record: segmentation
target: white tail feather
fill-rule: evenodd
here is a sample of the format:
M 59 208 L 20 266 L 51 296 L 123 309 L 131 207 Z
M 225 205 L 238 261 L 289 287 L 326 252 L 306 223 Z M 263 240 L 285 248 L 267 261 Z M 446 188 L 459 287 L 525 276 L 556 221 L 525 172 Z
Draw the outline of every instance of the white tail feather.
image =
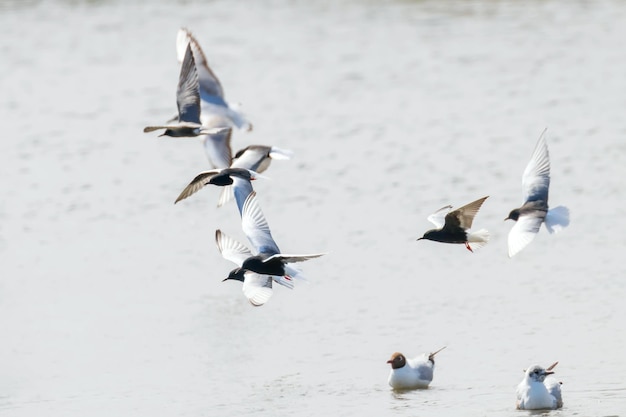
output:
M 489 232 L 485 229 L 481 229 L 474 232 L 469 233 L 467 237 L 468 237 L 468 241 L 469 245 L 472 249 L 472 250 L 480 248 L 487 244 L 489 240 L 490 236 Z
M 293 155 L 292 151 L 279 148 L 275 147 L 272 147 L 270 152 L 269 154 L 272 159 L 281 160 L 286 160 L 290 159 Z
M 549 210 L 544 220 L 546 228 L 550 234 L 559 232 L 569 225 L 570 220 L 569 217 L 569 209 L 564 206 L 558 206 L 554 208 Z

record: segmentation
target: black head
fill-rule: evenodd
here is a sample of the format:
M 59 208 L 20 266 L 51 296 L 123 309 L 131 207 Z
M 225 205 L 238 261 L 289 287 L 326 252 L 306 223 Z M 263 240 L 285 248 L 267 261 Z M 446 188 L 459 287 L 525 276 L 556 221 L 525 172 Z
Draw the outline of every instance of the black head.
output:
M 392 369 L 398 369 L 404 367 L 406 364 L 406 359 L 404 355 L 398 352 L 395 352 L 387 362 L 387 363 L 391 364 Z
M 245 274 L 246 270 L 245 270 L 241 268 L 237 268 L 229 272 L 228 277 L 223 280 L 223 282 L 230 279 L 237 280 L 243 282 L 244 282 Z
M 508 220 L 512 220 L 517 221 L 519 217 L 520 213 L 520 210 L 518 209 L 514 209 L 509 213 L 508 217 L 504 219 L 505 221 Z
M 210 178 L 209 183 L 218 186 L 224 186 L 231 185 L 233 184 L 233 180 L 230 176 L 228 172 L 222 172 L 218 174 L 217 174 Z
M 433 238 L 436 233 L 440 231 L 439 229 L 432 229 L 425 232 L 423 236 L 417 239 L 418 241 L 421 240 L 434 240 Z

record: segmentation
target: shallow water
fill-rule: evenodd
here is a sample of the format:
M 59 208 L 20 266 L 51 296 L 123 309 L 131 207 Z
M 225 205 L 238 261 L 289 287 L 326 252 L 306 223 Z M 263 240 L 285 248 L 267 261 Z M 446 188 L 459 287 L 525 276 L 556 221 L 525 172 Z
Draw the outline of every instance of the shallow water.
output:
M 626 106 L 625 2 L 508 1 L 180 2 L 63 1 L 45 2 L 0 2 L 0 113 L 4 122 L 0 170 L 0 335 L 0 408 L 2 416 L 240 415 L 375 415 L 500 416 L 528 414 L 514 410 L 515 386 L 529 364 L 560 362 L 555 371 L 563 384 L 565 407 L 553 415 L 613 416 L 626 414 L 626 359 L 624 252 Z M 232 267 L 216 251 L 213 232 L 218 228 L 244 241 L 235 207 L 215 208 L 219 190 L 208 189 L 174 207 L 173 200 L 192 177 L 208 166 L 199 142 L 164 140 L 142 133 L 143 126 L 171 117 L 178 71 L 174 43 L 178 27 L 187 25 L 197 36 L 230 101 L 241 102 L 256 130 L 234 134 L 234 149 L 256 142 L 294 150 L 293 161 L 276 161 L 255 186 L 276 240 L 285 252 L 328 252 L 325 257 L 301 265 L 311 281 L 291 291 L 279 287 L 265 307 L 251 308 L 236 282 L 220 282 Z M 506 236 L 512 224 L 501 221 L 521 200 L 520 178 L 540 132 L 547 126 L 552 168 L 551 204 L 569 206 L 573 223 L 561 234 L 550 236 L 543 229 L 533 243 L 512 260 L 506 256 Z M 473 225 L 491 230 L 492 242 L 474 255 L 461 247 L 414 240 L 430 227 L 425 217 L 446 203 L 458 206 L 490 194 Z M 397 350 L 410 356 L 448 346 L 438 357 L 434 381 L 429 390 L 395 393 L 387 387 L 388 357 Z

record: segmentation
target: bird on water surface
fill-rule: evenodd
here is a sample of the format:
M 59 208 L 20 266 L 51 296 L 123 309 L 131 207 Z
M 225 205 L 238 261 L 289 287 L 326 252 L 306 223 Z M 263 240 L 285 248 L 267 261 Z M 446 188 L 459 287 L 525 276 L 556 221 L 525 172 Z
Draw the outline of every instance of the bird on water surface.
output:
M 391 370 L 388 378 L 388 382 L 391 387 L 395 389 L 409 389 L 428 388 L 429 384 L 432 383 L 435 364 L 434 358 L 436 354 L 442 351 L 446 346 L 430 354 L 424 354 L 416 358 L 408 359 L 401 353 L 395 352 L 387 362 L 391 365 Z
M 517 408 L 523 410 L 538 410 L 547 409 L 551 410 L 563 407 L 561 388 L 561 383 L 554 378 L 545 378 L 555 372 L 551 370 L 559 363 L 556 362 L 545 369 L 538 365 L 533 365 L 526 370 L 524 378 L 517 387 Z
M 432 229 L 424 233 L 424 235 L 416 240 L 429 240 L 446 243 L 465 244 L 465 247 L 471 252 L 475 249 L 483 246 L 489 241 L 489 233 L 486 229 L 482 229 L 475 232 L 469 232 L 475 216 L 483 203 L 489 197 L 486 196 L 477 200 L 455 210 L 451 212 L 452 206 L 449 205 L 442 208 L 428 217 L 428 220 L 435 225 L 438 229 Z
M 569 209 L 564 206 L 559 206 L 552 209 L 548 208 L 548 198 L 550 182 L 550 164 L 547 143 L 545 137 L 546 130 L 544 130 L 538 140 L 530 161 L 526 167 L 522 177 L 523 198 L 524 202 L 522 206 L 511 211 L 505 220 L 512 220 L 516 221 L 508 236 L 508 257 L 513 257 L 533 241 L 543 222 L 549 233 L 556 233 L 569 225 Z

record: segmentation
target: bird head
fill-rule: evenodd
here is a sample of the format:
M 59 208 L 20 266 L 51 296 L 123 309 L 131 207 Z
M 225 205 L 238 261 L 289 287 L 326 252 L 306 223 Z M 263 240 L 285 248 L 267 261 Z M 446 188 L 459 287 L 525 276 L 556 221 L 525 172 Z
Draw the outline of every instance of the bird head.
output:
M 519 209 L 514 209 L 509 213 L 508 217 L 504 219 L 505 221 L 508 220 L 512 220 L 517 221 L 519 217 L 520 213 Z
M 391 364 L 392 369 L 398 369 L 404 367 L 406 364 L 406 359 L 404 355 L 396 351 L 386 363 Z
M 246 270 L 245 270 L 241 268 L 237 268 L 230 271 L 230 272 L 227 278 L 223 279 L 222 283 L 223 282 L 230 279 L 237 280 L 243 282 L 244 282 L 245 274 Z
M 545 369 L 538 365 L 534 365 L 530 367 L 525 371 L 527 377 L 532 380 L 539 382 L 543 382 L 546 376 L 553 374 L 555 372 L 551 370 L 554 366 L 554 365 L 547 369 Z

